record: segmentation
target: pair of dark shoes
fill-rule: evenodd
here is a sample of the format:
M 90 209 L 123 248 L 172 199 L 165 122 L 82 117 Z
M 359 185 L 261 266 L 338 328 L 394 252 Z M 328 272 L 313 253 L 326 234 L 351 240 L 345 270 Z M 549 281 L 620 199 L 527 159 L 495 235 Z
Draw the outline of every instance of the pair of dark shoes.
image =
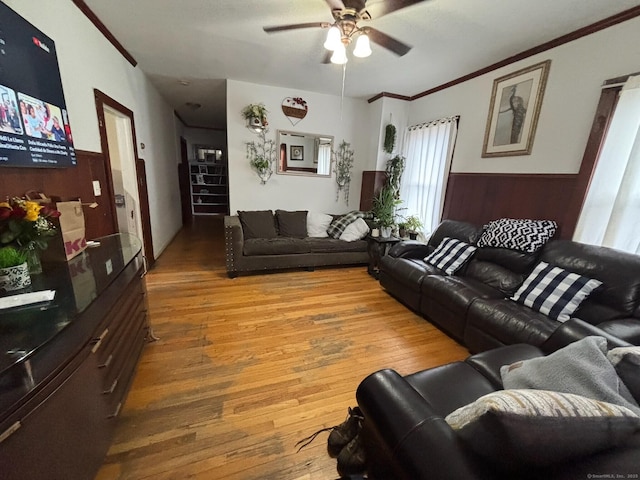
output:
M 328 439 L 328 446 L 329 454 L 333 457 L 337 457 L 337 468 L 339 475 L 344 476 L 361 473 L 365 470 L 365 453 L 360 434 L 364 417 L 359 407 L 348 408 L 348 415 L 346 420 L 341 424 L 333 428 Z

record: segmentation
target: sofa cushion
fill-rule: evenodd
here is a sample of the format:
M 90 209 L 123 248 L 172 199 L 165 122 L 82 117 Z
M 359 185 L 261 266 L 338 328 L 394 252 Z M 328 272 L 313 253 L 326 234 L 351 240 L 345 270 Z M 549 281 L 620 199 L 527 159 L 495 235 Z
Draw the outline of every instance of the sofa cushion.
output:
M 449 237 L 445 237 L 432 253 L 427 256 L 424 261 L 444 271 L 449 275 L 453 275 L 456 271 L 460 269 L 467 260 L 473 255 L 477 248 L 463 241 Z
M 276 238 L 277 234 L 273 212 L 269 209 L 264 211 L 238 211 L 238 215 L 242 226 L 244 239 L 267 238 Z
M 310 247 L 304 239 L 299 239 L 287 237 L 280 237 L 278 238 L 257 238 L 245 240 L 243 253 L 247 256 L 266 255 L 278 255 L 299 254 L 310 253 Z
M 544 357 L 520 361 L 502 367 L 500 371 L 504 389 L 530 389 L 549 390 L 580 395 L 596 400 L 612 403 L 626 407 L 640 415 L 640 408 L 623 382 L 616 373 L 615 368 L 607 357 L 607 342 L 604 337 L 588 336 Z
M 307 233 L 309 237 L 324 238 L 328 237 L 327 230 L 334 218 L 330 215 L 321 213 L 308 212 L 307 217 Z
M 276 210 L 276 217 L 278 228 L 278 232 L 280 236 L 298 238 L 307 238 L 307 211 L 292 211 Z
M 467 317 L 467 327 L 464 338 L 465 344 L 470 347 L 476 343 L 475 339 L 471 337 L 471 332 L 476 329 L 506 345 L 517 343 L 525 343 L 539 347 L 558 327 L 560 323 L 549 318 L 545 315 L 508 299 L 490 299 L 476 298 L 469 307 Z
M 485 261 L 481 261 L 476 258 L 477 254 L 484 249 L 479 249 L 474 257 L 465 268 L 464 277 L 476 280 L 487 285 L 494 289 L 501 291 L 505 296 L 509 296 L 513 295 L 523 282 L 525 277 L 523 274 L 516 273 L 495 263 Z
M 590 279 L 544 262 L 540 262 L 511 299 L 546 315 L 553 319 L 563 322 L 569 319 L 572 314 L 576 311 L 582 301 L 603 283 L 598 280 Z
M 477 243 L 478 247 L 498 247 L 512 249 L 530 253 L 535 252 L 544 246 L 546 242 L 552 238 L 556 231 L 557 227 L 556 222 L 549 220 L 541 220 L 519 219 L 502 218 L 497 220 L 492 221 L 485 225 L 481 236 Z
M 439 225 L 430 237 L 427 243 L 433 248 L 437 247 L 445 237 L 455 238 L 471 244 L 475 244 L 479 236 L 481 229 L 475 225 L 466 222 L 444 219 Z
M 541 253 L 541 260 L 572 272 L 601 281 L 603 285 L 594 292 L 580 307 L 575 316 L 593 324 L 616 318 L 631 317 L 640 305 L 640 256 L 605 247 L 588 245 L 566 240 L 555 240 L 548 243 Z M 600 312 L 592 314 L 590 306 L 595 304 L 607 305 L 617 312 L 617 317 L 603 317 Z
M 366 252 L 367 245 L 366 241 L 362 240 L 347 242 L 338 239 L 326 238 L 308 238 L 304 240 L 308 250 L 312 253 L 350 252 Z
M 595 453 L 622 444 L 640 429 L 640 417 L 630 410 L 624 407 L 571 394 L 539 390 L 503 390 L 486 395 L 448 415 L 445 420 L 458 434 L 469 447 L 492 462 L 508 470 L 520 468 L 527 465 L 540 467 Z
M 369 232 L 369 227 L 364 219 L 358 217 L 355 221 L 348 225 L 338 239 L 347 242 L 351 242 L 363 239 Z
M 611 362 L 619 376 L 629 390 L 636 402 L 640 402 L 640 347 L 634 346 L 632 347 L 620 347 L 612 349 L 607 353 L 607 357 Z
M 328 235 L 334 239 L 338 239 L 344 231 L 348 225 L 355 221 L 356 219 L 364 217 L 364 213 L 359 211 L 351 211 L 346 214 L 338 216 L 332 221 L 327 230 Z

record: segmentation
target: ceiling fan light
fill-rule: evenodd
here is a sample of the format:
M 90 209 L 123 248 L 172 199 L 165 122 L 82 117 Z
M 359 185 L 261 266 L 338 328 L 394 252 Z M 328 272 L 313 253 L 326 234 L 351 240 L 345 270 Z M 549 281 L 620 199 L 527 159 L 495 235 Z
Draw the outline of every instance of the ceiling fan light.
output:
M 341 45 L 341 33 L 338 27 L 334 25 L 328 31 L 326 39 L 324 44 L 324 48 L 328 50 L 333 51 Z
M 330 59 L 331 63 L 337 64 L 341 65 L 347 63 L 348 59 L 346 53 L 346 49 L 345 47 L 341 42 L 340 45 L 336 47 L 333 54 Z
M 372 52 L 370 45 L 369 37 L 365 34 L 361 34 L 357 39 L 355 47 L 353 53 L 354 56 L 362 58 L 370 56 Z

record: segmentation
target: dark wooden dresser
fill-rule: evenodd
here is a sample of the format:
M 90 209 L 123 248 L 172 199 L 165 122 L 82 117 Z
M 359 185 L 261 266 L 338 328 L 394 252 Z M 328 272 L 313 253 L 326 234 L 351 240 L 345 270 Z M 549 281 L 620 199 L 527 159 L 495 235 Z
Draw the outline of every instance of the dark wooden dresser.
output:
M 111 442 L 115 423 L 133 378 L 138 361 L 148 334 L 144 265 L 140 240 L 127 234 L 117 234 L 98 239 L 100 246 L 87 249 L 84 253 L 68 262 L 45 265 L 44 273 L 33 277 L 32 291 L 51 289 L 57 293 L 51 302 L 0 311 L 0 479 L 92 479 L 101 465 Z

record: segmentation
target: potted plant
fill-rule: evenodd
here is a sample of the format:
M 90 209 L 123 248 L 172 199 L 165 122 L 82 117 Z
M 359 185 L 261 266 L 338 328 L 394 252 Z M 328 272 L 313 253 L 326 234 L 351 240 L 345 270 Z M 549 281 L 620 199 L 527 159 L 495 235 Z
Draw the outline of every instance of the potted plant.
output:
M 250 104 L 245 107 L 241 112 L 241 113 L 247 122 L 247 126 L 255 130 L 263 130 L 268 125 L 267 118 L 267 114 L 268 112 L 264 104 L 261 103 L 257 104 Z
M 392 187 L 384 186 L 373 199 L 372 212 L 375 218 L 375 220 L 381 228 L 381 236 L 387 238 L 391 236 L 391 231 L 395 224 L 396 214 L 396 208 L 402 202 L 396 197 Z
M 0 288 L 9 291 L 17 290 L 31 285 L 31 281 L 25 253 L 11 246 L 0 247 Z
M 398 234 L 400 238 L 406 238 L 407 236 L 407 225 L 405 222 L 402 222 L 398 223 Z
M 407 232 L 410 238 L 415 240 L 423 227 L 423 224 L 417 216 L 413 215 L 406 218 L 404 223 L 406 227 Z
M 266 183 L 273 173 L 273 165 L 276 158 L 275 154 L 276 150 L 275 141 L 270 139 L 266 140 L 267 129 L 259 131 L 258 135 L 259 139 L 258 143 L 254 141 L 246 143 L 246 154 L 251 166 L 261 179 L 261 184 L 266 184 Z

